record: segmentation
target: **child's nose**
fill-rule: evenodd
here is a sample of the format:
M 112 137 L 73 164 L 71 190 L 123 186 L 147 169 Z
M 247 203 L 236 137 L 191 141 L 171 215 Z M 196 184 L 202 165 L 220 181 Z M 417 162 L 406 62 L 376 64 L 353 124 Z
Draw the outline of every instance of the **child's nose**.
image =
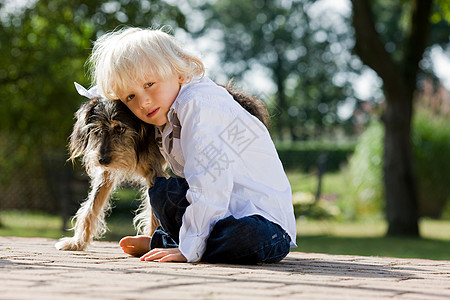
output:
M 145 95 L 143 96 L 145 97 L 141 97 L 139 101 L 139 105 L 140 109 L 144 109 L 150 102 L 151 104 L 151 100 L 149 96 Z

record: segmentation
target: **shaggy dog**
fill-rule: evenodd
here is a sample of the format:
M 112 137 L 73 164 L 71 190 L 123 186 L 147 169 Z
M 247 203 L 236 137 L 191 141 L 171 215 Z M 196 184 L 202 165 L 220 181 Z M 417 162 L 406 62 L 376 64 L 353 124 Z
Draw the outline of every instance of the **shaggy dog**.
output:
M 105 215 L 109 207 L 109 197 L 116 187 L 123 182 L 132 182 L 141 187 L 142 197 L 139 212 L 133 220 L 138 233 L 142 234 L 151 235 L 159 223 L 152 213 L 148 196 L 147 189 L 152 186 L 155 176 L 167 176 L 165 169 L 165 161 L 160 153 L 154 137 L 155 131 L 153 125 L 147 124 L 138 119 L 121 101 L 108 100 L 93 94 L 81 87 L 84 91 L 80 93 L 92 99 L 81 105 L 75 115 L 76 121 L 69 142 L 70 159 L 73 163 L 77 157 L 81 157 L 84 166 L 90 178 L 90 193 L 75 215 L 74 236 L 60 239 L 55 246 L 58 250 L 84 250 L 94 238 L 99 238 L 106 232 Z M 259 119 L 267 128 L 268 124 L 268 116 L 266 108 L 263 102 L 257 98 L 246 94 L 227 86 L 226 89 L 241 106 Z

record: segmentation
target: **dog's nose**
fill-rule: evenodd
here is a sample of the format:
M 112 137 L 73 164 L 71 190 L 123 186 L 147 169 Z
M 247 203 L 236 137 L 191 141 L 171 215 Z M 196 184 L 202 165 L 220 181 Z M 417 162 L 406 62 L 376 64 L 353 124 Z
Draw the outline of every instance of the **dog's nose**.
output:
M 102 165 L 108 165 L 111 161 L 111 157 L 109 156 L 102 156 L 98 158 L 98 162 Z

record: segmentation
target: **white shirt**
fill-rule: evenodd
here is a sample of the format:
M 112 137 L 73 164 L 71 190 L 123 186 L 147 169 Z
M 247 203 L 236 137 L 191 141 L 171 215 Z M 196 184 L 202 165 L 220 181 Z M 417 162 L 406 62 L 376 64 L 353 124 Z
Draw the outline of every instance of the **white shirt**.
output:
M 218 86 L 209 79 L 203 78 L 182 86 L 176 99 L 169 110 L 168 117 L 169 122 L 156 130 L 156 136 L 161 152 L 175 174 L 186 179 L 189 186 L 186 196 L 189 203 L 182 220 L 179 238 L 179 249 L 189 262 L 199 261 L 205 251 L 207 238 L 216 222 L 231 215 L 237 218 L 257 214 L 281 226 L 291 237 L 291 247 L 296 247 L 296 227 L 292 201 L 292 194 L 290 185 L 268 131 L 262 123 L 240 106 L 224 88 Z

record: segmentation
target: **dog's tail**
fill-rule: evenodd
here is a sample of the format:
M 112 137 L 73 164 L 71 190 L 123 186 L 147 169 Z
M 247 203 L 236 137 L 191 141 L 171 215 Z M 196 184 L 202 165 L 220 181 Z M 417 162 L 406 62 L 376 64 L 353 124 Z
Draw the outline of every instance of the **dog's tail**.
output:
M 270 124 L 269 114 L 266 107 L 265 103 L 257 97 L 247 94 L 242 91 L 235 89 L 229 83 L 227 86 L 223 86 L 241 106 L 245 109 L 251 114 L 258 118 L 268 129 Z

